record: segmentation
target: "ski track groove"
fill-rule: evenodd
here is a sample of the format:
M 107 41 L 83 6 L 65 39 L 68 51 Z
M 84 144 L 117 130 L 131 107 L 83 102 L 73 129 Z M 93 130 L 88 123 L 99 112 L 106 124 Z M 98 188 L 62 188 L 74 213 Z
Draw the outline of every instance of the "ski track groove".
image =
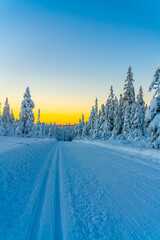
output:
M 54 213 L 55 223 L 55 227 L 54 225 L 55 231 L 55 239 L 62 240 L 63 240 L 63 230 L 62 226 L 61 211 L 61 194 L 60 189 L 61 191 L 60 176 L 60 152 L 59 147 L 58 145 L 58 150 L 56 162 L 56 169 L 55 186 L 55 206 L 54 210 L 55 214 Z
M 49 160 L 50 158 L 46 172 L 40 190 L 38 194 L 37 199 L 35 199 L 35 207 L 33 208 L 34 214 L 33 213 L 34 217 L 33 222 L 29 239 L 31 240 L 35 239 L 33 240 L 37 239 L 38 234 L 39 230 L 40 222 L 41 221 L 43 208 L 44 202 L 46 195 L 48 181 L 51 179 L 49 179 L 49 175 L 50 173 L 52 168 L 51 167 L 53 162 L 54 156 L 55 155 L 57 155 L 56 150 L 57 152 L 57 146 L 55 149 L 53 147 L 50 155 L 49 153 Z

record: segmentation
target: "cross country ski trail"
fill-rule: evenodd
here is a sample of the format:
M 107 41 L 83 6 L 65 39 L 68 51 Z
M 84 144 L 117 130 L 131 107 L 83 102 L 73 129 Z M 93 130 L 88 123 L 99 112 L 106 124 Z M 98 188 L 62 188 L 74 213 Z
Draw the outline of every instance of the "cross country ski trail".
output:
M 4 152 L 0 156 L 0 239 L 9 240 L 16 239 L 27 240 L 53 240 L 92 240 L 153 239 L 157 240 L 160 239 L 160 165 L 159 161 L 150 161 L 149 158 L 120 151 L 92 145 L 80 142 L 65 142 L 47 141 L 41 140 L 41 141 L 24 144 L 20 147 Z

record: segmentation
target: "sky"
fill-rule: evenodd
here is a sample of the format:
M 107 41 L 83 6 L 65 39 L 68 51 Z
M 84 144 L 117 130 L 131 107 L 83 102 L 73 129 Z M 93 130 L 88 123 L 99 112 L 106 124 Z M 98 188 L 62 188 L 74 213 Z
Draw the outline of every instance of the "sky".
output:
M 3 107 L 6 97 L 8 97 L 10 105 L 14 112 L 16 117 L 19 115 L 21 104 L 26 87 L 29 86 L 35 106 L 34 111 L 37 119 L 37 114 L 39 107 L 41 110 L 41 121 L 50 122 L 55 122 L 60 124 L 71 123 L 77 123 L 82 113 L 88 118 L 92 106 L 97 96 L 99 103 L 99 108 L 105 102 L 109 94 L 111 84 L 117 97 L 122 93 L 128 67 L 131 66 L 134 74 L 136 95 L 141 84 L 144 90 L 144 99 L 148 105 L 154 93 L 148 93 L 148 89 L 160 60 L 160 17 L 159 13 L 160 5 L 160 0 L 134 0 L 130 1 L 124 0 L 75 0 L 0 0 L 0 101 Z

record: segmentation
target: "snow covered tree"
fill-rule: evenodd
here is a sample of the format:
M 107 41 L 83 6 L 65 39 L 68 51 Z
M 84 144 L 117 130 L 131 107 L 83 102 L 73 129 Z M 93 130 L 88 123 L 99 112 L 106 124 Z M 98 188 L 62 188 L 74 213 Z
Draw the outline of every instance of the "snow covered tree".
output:
M 94 107 L 95 111 L 95 115 L 98 116 L 98 99 L 96 97 L 95 102 L 95 109 Z
M 3 124 L 2 117 L 0 115 L 0 136 L 4 136 L 5 134 L 5 130 Z
M 141 140 L 142 134 L 142 129 L 141 114 L 141 109 L 140 100 L 140 96 L 138 93 L 137 98 L 137 102 L 135 114 L 133 120 L 133 121 L 134 137 L 139 140 L 140 138 Z
M 111 84 L 110 92 L 109 99 L 112 99 L 113 100 L 115 96 L 113 90 L 113 86 Z
M 131 111 L 129 103 L 126 104 L 124 119 L 123 134 L 126 138 L 130 138 L 131 134 L 130 118 Z
M 11 125 L 10 130 L 10 134 L 12 137 L 15 133 L 16 128 L 17 126 L 15 120 L 14 113 L 13 115 L 13 110 L 11 110 L 10 119 L 10 125 L 11 123 L 10 127 Z
M 119 107 L 118 100 L 119 99 L 115 98 L 115 102 L 114 117 L 114 132 L 116 136 L 118 136 L 120 132 L 120 126 L 121 128 L 120 123 L 121 123 L 120 118 L 121 117 L 119 111 Z
M 1 117 L 1 101 L 0 103 L 0 119 Z
M 133 83 L 134 83 L 133 75 L 131 67 L 128 68 L 127 77 L 125 81 L 124 90 L 124 95 L 123 99 L 124 101 L 124 105 L 126 105 L 126 103 L 132 104 L 135 103 L 135 91 Z
M 147 127 L 149 128 L 149 130 L 151 137 L 151 144 L 153 148 L 160 148 L 160 68 L 159 66 L 153 78 L 153 80 L 149 88 L 149 91 L 155 90 L 155 93 L 152 100 L 151 101 L 150 105 L 147 110 L 145 119 Z
M 84 125 L 82 133 L 82 139 L 86 139 L 88 134 L 87 127 L 88 122 L 87 122 L 85 123 L 84 124 Z
M 124 121 L 124 107 L 122 94 L 120 94 L 119 105 L 119 130 L 118 135 L 122 134 Z
M 103 130 L 104 129 L 105 117 L 106 116 L 105 111 L 105 107 L 103 103 L 101 106 L 99 117 L 99 135 L 101 138 Z
M 160 94 L 160 65 L 157 69 L 152 81 L 152 82 L 149 88 L 149 91 L 155 90 L 154 98 L 157 94 L 158 97 Z
M 41 122 L 40 121 L 40 109 L 38 109 L 38 120 L 35 127 L 35 136 L 39 137 L 43 137 L 43 127 Z
M 103 128 L 102 138 L 106 140 L 108 140 L 111 136 L 111 132 L 108 127 L 108 121 L 106 120 L 104 124 L 104 130 Z
M 21 110 L 19 122 L 18 126 L 16 130 L 17 135 L 26 136 L 31 136 L 32 134 L 32 130 L 34 121 L 33 108 L 35 107 L 34 103 L 31 99 L 31 97 L 29 87 L 28 88 L 27 86 L 26 91 L 23 97 L 24 97 L 24 101 L 23 99 L 21 106 Z
M 56 140 L 57 139 L 58 131 L 58 127 L 55 122 L 53 125 L 53 136 Z
M 99 119 L 97 117 L 96 126 L 94 132 L 93 139 L 98 139 L 99 137 Z
M 82 126 L 83 128 L 85 124 L 84 119 L 84 114 L 82 114 L 82 122 L 81 120 L 82 124 Z
M 89 137 L 91 137 L 92 138 L 94 133 L 96 122 L 97 116 L 96 118 L 95 109 L 93 105 L 89 119 L 88 126 L 89 133 Z
M 79 119 L 78 132 L 78 137 L 81 138 L 83 130 L 83 126 L 82 121 L 83 120 Z
M 131 109 L 130 122 L 131 129 L 133 132 L 134 128 L 134 124 L 133 123 L 136 110 L 136 107 L 134 103 L 133 102 L 130 106 Z
M 139 92 L 138 96 L 139 94 L 139 101 L 137 96 L 137 102 L 139 102 L 139 106 L 140 122 L 140 129 L 142 133 L 142 136 L 146 135 L 145 134 L 145 116 L 146 110 L 145 103 L 143 99 L 143 90 L 141 85 L 139 91 Z
M 4 134 L 5 136 L 9 136 L 13 135 L 14 131 L 13 133 L 13 130 L 11 121 L 10 108 L 8 101 L 8 98 L 6 98 L 6 99 L 3 111 L 2 119 L 4 131 Z
M 53 127 L 51 122 L 49 125 L 49 130 L 48 135 L 49 137 L 53 137 Z
M 109 131 L 110 131 L 112 132 L 114 128 L 114 105 L 115 99 L 114 101 L 115 96 L 113 92 L 113 87 L 111 86 L 109 98 L 109 105 L 108 120 L 107 118 L 108 122 L 108 127 Z

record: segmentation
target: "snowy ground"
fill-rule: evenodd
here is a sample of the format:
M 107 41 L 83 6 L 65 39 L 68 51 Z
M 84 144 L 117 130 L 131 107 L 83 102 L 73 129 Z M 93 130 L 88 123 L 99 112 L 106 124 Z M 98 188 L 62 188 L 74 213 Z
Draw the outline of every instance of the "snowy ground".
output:
M 131 239 L 149 239 L 160 240 L 160 161 L 159 152 L 154 150 L 148 150 L 144 144 L 138 146 L 125 143 L 116 142 L 82 142 L 78 141 L 72 142 L 60 142 L 44 139 L 27 139 L 0 137 L 0 240 L 24 240 L 28 239 L 33 240 L 46 240 L 50 239 L 61 240 L 108 239 L 114 240 Z

